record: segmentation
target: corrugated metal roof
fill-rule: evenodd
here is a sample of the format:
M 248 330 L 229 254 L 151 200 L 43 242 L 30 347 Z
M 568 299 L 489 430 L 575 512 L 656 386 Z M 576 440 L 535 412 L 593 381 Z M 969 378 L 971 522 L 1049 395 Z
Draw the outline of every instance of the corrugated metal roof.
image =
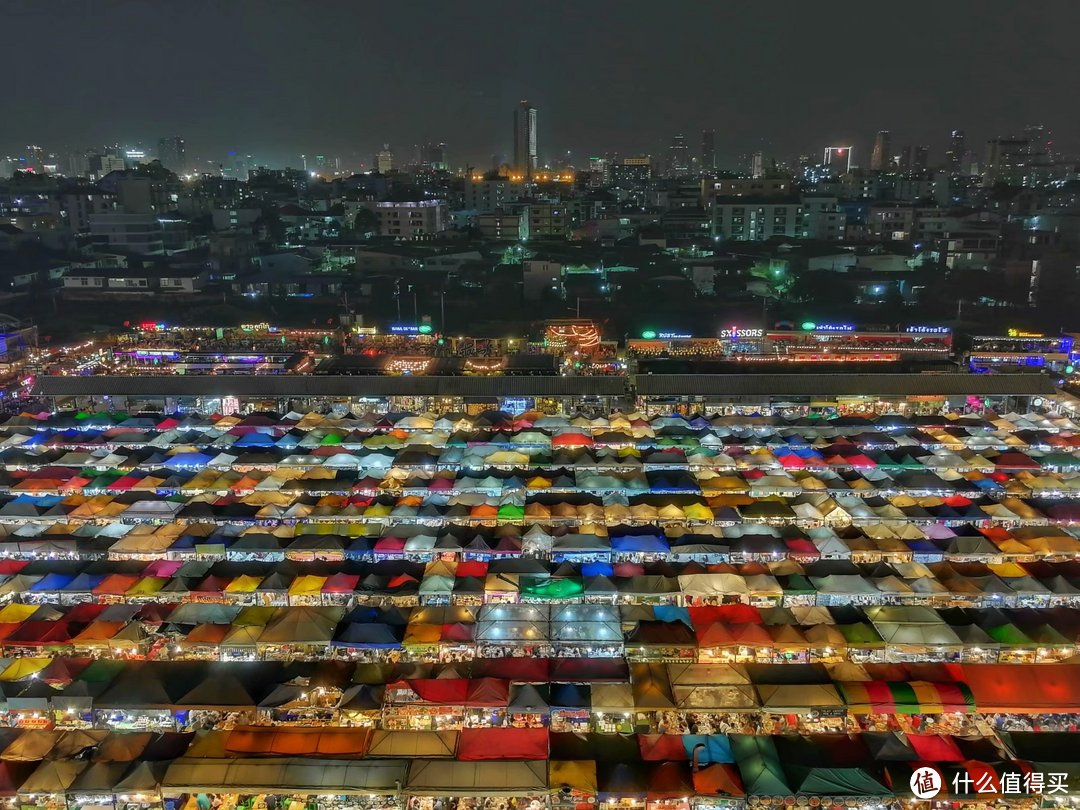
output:
M 413 377 L 304 375 L 212 375 L 113 376 L 45 376 L 38 380 L 37 393 L 44 396 L 223 396 L 256 397 L 440 396 L 485 397 L 543 396 L 560 397 L 587 396 L 614 397 L 627 395 L 627 378 L 619 376 L 585 377 L 538 376 L 417 376 Z M 636 375 L 636 393 L 645 396 L 733 396 L 744 397 L 878 395 L 882 396 L 975 395 L 1052 395 L 1056 392 L 1050 378 L 1040 374 L 974 375 L 957 373 L 937 374 L 730 374 Z
M 53 376 L 39 378 L 36 393 L 45 396 L 134 396 L 138 397 L 187 396 L 288 397 L 351 396 L 453 396 L 476 397 L 553 396 L 622 396 L 626 394 L 627 379 L 620 376 L 590 377 L 533 376 L 478 377 L 415 376 L 245 375 L 197 375 L 125 376 L 90 375 L 86 376 Z
M 980 375 L 956 373 L 899 374 L 723 374 L 637 375 L 636 380 L 637 394 L 647 396 L 675 396 L 679 395 L 760 397 L 775 396 L 851 396 L 874 395 L 887 396 L 974 395 L 1052 395 L 1056 391 L 1049 378 L 1041 374 Z

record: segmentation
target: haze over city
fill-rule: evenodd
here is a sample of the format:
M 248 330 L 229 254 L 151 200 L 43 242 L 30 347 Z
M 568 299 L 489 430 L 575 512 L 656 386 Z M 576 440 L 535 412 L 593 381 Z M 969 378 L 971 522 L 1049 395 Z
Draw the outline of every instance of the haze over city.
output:
M 554 2 L 538 7 L 504 2 L 365 4 L 335 0 L 313 4 L 251 0 L 228 2 L 143 3 L 126 0 L 68 3 L 13 0 L 0 9 L 8 59 L 19 77 L 0 100 L 0 151 L 13 151 L 31 142 L 66 151 L 116 143 L 153 143 L 165 133 L 183 132 L 193 156 L 213 163 L 235 150 L 275 167 L 298 164 L 299 154 L 328 153 L 358 170 L 384 142 L 402 151 L 426 140 L 447 143 L 452 166 L 490 166 L 493 155 L 509 158 L 508 111 L 522 97 L 542 110 L 543 164 L 570 156 L 578 166 L 597 153 L 656 153 L 676 133 L 716 128 L 719 165 L 739 169 L 740 156 L 760 149 L 788 160 L 835 142 L 855 144 L 865 158 L 876 130 L 889 129 L 912 143 L 927 143 L 940 152 L 951 129 L 962 128 L 977 142 L 1028 124 L 1041 123 L 1057 134 L 1059 149 L 1076 152 L 1080 116 L 1075 105 L 1059 103 L 1080 93 L 1080 73 L 1069 69 L 1080 7 L 1067 1 L 1012 4 L 909 2 L 899 9 L 844 0 L 820 6 L 781 1 L 767 6 L 689 2 Z

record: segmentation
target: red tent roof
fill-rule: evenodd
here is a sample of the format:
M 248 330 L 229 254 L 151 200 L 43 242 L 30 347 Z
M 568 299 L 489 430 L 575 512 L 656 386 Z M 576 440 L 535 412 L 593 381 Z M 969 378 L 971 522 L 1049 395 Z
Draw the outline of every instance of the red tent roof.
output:
M 548 758 L 548 732 L 547 728 L 531 729 L 505 728 L 466 728 L 460 732 L 457 751 L 457 759 L 461 761 L 502 760 L 543 760 Z
M 638 740 L 642 759 L 649 761 L 684 761 L 689 759 L 680 734 L 638 734 Z

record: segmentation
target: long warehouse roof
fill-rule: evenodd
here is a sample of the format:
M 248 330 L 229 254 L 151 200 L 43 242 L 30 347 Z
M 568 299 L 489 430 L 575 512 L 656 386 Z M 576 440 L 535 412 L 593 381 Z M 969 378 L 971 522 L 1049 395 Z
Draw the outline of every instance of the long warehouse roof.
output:
M 546 376 L 497 376 L 493 377 L 441 376 L 205 375 L 114 376 L 102 375 L 41 377 L 35 391 L 43 396 L 237 396 L 242 397 L 415 396 L 511 397 L 516 396 L 626 396 L 630 378 L 636 382 L 636 393 L 647 396 L 836 396 L 1019 395 L 1050 396 L 1056 392 L 1050 379 L 1042 374 L 975 375 L 956 373 L 892 374 L 707 374 L 576 377 Z
M 431 376 L 229 375 L 196 375 L 118 376 L 91 375 L 87 376 L 53 376 L 39 378 L 36 391 L 43 396 L 236 396 L 240 397 L 399 396 L 462 396 L 466 397 L 561 396 L 621 396 L 627 394 L 627 379 L 620 376 L 588 377 L 534 376 Z
M 1049 378 L 1041 374 L 976 375 L 959 373 L 898 374 L 894 373 L 854 373 L 850 374 L 703 374 L 637 375 L 636 390 L 639 395 L 652 396 L 698 395 L 703 396 L 804 396 L 849 395 L 853 396 L 1012 395 L 1052 395 L 1056 391 Z

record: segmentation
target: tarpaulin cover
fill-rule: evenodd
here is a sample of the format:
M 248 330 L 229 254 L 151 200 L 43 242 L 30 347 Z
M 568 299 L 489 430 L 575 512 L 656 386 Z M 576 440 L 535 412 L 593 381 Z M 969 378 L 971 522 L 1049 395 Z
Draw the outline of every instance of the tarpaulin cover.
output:
M 446 705 L 488 706 L 505 706 L 509 698 L 509 681 L 492 678 L 467 679 L 463 678 L 439 678 L 437 679 L 410 679 L 406 682 L 422 699 L 428 702 Z
M 476 728 L 462 730 L 459 737 L 457 752 L 457 759 L 464 761 L 477 760 L 515 760 L 548 759 L 548 730 L 544 728 L 529 729 L 521 728 Z
M 642 759 L 648 761 L 670 761 L 685 760 L 689 758 L 681 736 L 676 734 L 638 734 L 638 740 Z
M 646 781 L 647 789 L 647 799 L 652 800 L 662 800 L 675 799 L 687 796 L 693 792 L 693 781 L 689 764 L 682 762 L 669 762 L 657 763 L 649 767 Z
M 360 757 L 366 755 L 372 734 L 371 729 L 353 728 L 339 728 L 329 729 L 294 727 L 272 727 L 240 726 L 229 732 L 226 743 L 227 750 L 232 754 L 255 756 L 321 756 L 338 758 L 351 756 Z
M 1060 664 L 1049 667 L 1038 665 L 1015 665 L 981 664 L 962 666 L 962 678 L 967 684 L 981 712 L 1037 714 L 1047 712 L 1067 713 L 1080 711 L 1080 664 Z
M 583 793 L 590 794 L 598 793 L 596 762 L 591 760 L 551 760 L 549 764 L 549 784 L 553 790 L 561 790 L 564 786 Z
M 551 679 L 565 681 L 620 680 L 626 680 L 629 676 L 629 670 L 627 662 L 621 658 L 562 658 L 552 661 Z
M 917 755 L 919 759 L 931 762 L 957 762 L 962 761 L 964 757 L 958 746 L 950 736 L 931 734 L 927 735 L 907 734 L 907 741 Z
M 717 734 L 710 735 L 683 735 L 681 739 L 687 758 L 693 762 L 695 749 L 702 746 L 698 751 L 697 758 L 697 764 L 702 765 L 714 763 L 734 763 L 734 758 L 730 741 L 727 735 Z
M 899 682 L 868 681 L 864 682 L 848 682 L 836 684 L 851 713 L 887 714 L 975 713 L 976 709 L 975 701 L 968 686 L 961 683 Z
M 737 769 L 734 765 L 717 763 L 710 765 L 692 773 L 694 792 L 700 795 L 720 795 L 743 796 L 745 792 Z
M 536 795 L 547 791 L 547 765 L 542 762 L 531 761 L 485 762 L 467 762 L 440 760 L 418 760 L 410 763 L 405 788 L 407 793 L 415 795 L 468 796 L 523 796 Z
M 646 782 L 645 775 L 639 766 L 615 762 L 604 762 L 597 765 L 599 792 L 600 796 L 606 798 L 644 798 L 646 794 Z
M 516 657 L 513 658 L 475 659 L 473 665 L 473 674 L 477 677 L 493 677 L 507 679 L 517 683 L 524 683 L 528 682 L 543 683 L 549 680 L 551 665 L 550 659 L 542 658 Z
M 749 793 L 770 796 L 791 794 L 775 745 L 771 738 L 751 735 L 733 735 L 731 739 L 734 753 L 743 784 Z

